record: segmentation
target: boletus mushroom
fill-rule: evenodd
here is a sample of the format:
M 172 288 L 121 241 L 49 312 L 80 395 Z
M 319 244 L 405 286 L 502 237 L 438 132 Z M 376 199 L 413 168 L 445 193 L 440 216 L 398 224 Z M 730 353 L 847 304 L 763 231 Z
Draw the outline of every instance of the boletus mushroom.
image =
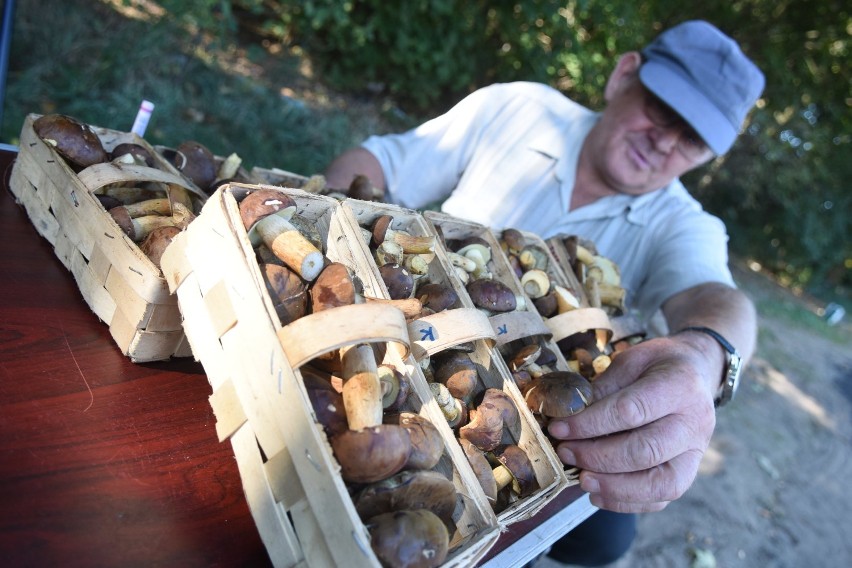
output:
M 381 215 L 373 222 L 372 229 L 372 242 L 376 246 L 387 240 L 394 242 L 401 246 L 405 254 L 422 254 L 434 252 L 436 241 L 436 236 L 415 236 L 404 230 L 400 230 L 392 229 L 393 217 L 390 215 Z
M 94 164 L 107 161 L 108 156 L 100 139 L 91 127 L 69 116 L 60 114 L 46 114 L 36 119 L 33 123 L 33 128 L 36 134 L 47 144 L 53 147 L 63 158 L 73 170 L 78 171 Z
M 584 409 L 592 399 L 592 387 L 588 380 L 578 373 L 567 371 L 554 371 L 543 375 L 533 380 L 525 393 L 525 401 L 532 412 L 550 418 L 563 418 L 576 414 Z
M 446 558 L 449 544 L 449 534 L 444 524 L 439 517 L 426 509 L 399 511 L 377 515 L 368 521 L 367 526 L 371 536 L 371 546 L 384 567 L 430 568 L 441 565 Z
M 240 216 L 254 246 L 259 245 L 261 241 L 280 259 L 307 281 L 313 281 L 323 268 L 325 259 L 323 255 L 289 220 L 295 212 L 296 204 L 289 196 L 273 189 L 260 189 L 249 194 L 240 202 Z
M 447 526 L 452 526 L 452 517 L 457 501 L 455 485 L 441 473 L 429 470 L 405 470 L 385 479 L 365 487 L 354 496 L 353 500 L 356 510 L 362 519 L 370 519 L 377 515 L 402 510 L 411 510 L 426 509 L 438 516 Z
M 416 295 L 420 300 L 424 308 L 426 308 L 436 313 L 449 308 L 458 302 L 458 295 L 450 286 L 438 283 L 430 282 L 417 287 Z
M 164 226 L 153 230 L 147 236 L 140 245 L 141 250 L 152 262 L 158 269 L 161 269 L 161 259 L 166 249 L 171 243 L 174 238 L 181 232 L 180 228 L 173 226 Z
M 285 326 L 307 314 L 308 300 L 307 290 L 303 281 L 293 272 L 284 266 L 273 264 L 262 264 L 260 267 L 267 290 L 272 300 L 276 313 L 279 318 L 281 325 Z
M 356 483 L 372 483 L 386 478 L 402 470 L 407 462 L 411 448 L 409 433 L 406 429 L 394 424 L 381 424 L 373 427 L 356 430 L 346 430 L 331 438 L 333 452 L 341 467 L 341 475 L 345 481 Z
M 313 314 L 332 308 L 354 304 L 356 300 L 356 291 L 354 281 L 347 267 L 340 263 L 330 263 L 324 267 L 310 287 L 311 307 Z
M 404 467 L 408 469 L 419 469 L 428 470 L 434 468 L 438 463 L 443 455 L 443 439 L 438 429 L 427 419 L 421 415 L 409 412 L 404 412 L 398 415 L 398 424 L 408 431 L 411 444 L 411 451 L 408 459 Z
M 478 307 L 493 312 L 508 312 L 516 309 L 517 305 L 517 299 L 512 290 L 506 285 L 498 280 L 488 279 L 483 278 L 470 281 L 466 287 L 472 301 Z
M 498 487 L 498 491 L 506 486 L 510 486 L 513 493 L 522 498 L 527 496 L 536 490 L 539 486 L 533 466 L 526 452 L 516 445 L 509 444 L 496 450 L 493 454 L 502 465 L 493 470 Z
M 181 143 L 176 149 L 175 166 L 198 187 L 207 193 L 216 179 L 218 168 L 214 154 L 205 146 L 198 141 L 188 140 Z
M 413 277 L 402 265 L 396 264 L 385 264 L 379 268 L 380 275 L 388 290 L 390 298 L 396 300 L 410 298 L 414 288 L 414 281 Z

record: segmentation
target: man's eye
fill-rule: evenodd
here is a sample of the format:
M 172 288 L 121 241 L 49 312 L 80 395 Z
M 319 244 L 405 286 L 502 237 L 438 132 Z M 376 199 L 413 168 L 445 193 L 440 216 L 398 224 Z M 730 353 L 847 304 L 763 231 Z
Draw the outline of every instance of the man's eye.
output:
M 704 149 L 705 144 L 701 138 L 694 132 L 685 132 L 682 138 L 684 143 L 689 146 L 698 149 Z

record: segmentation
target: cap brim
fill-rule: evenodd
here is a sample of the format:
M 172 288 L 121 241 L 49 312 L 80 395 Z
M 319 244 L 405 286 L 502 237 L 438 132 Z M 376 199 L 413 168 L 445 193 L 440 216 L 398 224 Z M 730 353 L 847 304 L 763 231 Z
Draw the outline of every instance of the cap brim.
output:
M 729 150 L 738 135 L 738 131 L 732 127 L 728 119 L 713 103 L 690 84 L 688 80 L 666 66 L 654 61 L 647 61 L 640 67 L 639 74 L 641 83 L 675 111 L 697 132 L 712 151 L 717 155 L 723 154 Z

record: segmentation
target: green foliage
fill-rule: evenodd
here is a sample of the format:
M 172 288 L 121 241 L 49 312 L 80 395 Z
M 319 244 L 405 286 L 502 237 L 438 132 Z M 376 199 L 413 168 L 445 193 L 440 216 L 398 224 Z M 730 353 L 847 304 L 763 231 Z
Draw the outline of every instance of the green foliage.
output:
M 63 111 L 100 126 L 127 129 L 142 97 L 158 103 L 149 129 L 151 142 L 169 145 L 193 137 L 220 153 L 238 150 L 249 163 L 307 172 L 317 171 L 340 150 L 383 128 L 405 129 L 414 120 L 404 115 L 402 122 L 372 122 L 352 109 L 326 107 L 282 96 L 276 78 L 239 71 L 238 57 L 274 66 L 281 75 L 300 75 L 298 64 L 269 54 L 268 42 L 300 50 L 321 82 L 357 96 L 377 94 L 419 116 L 433 116 L 475 88 L 494 82 L 528 80 L 549 83 L 590 108 L 602 108 L 602 88 L 619 54 L 643 45 L 663 29 L 686 19 L 704 18 L 736 38 L 767 75 L 767 89 L 746 130 L 730 154 L 685 179 L 700 200 L 728 224 L 733 254 L 752 257 L 794 285 L 835 293 L 851 285 L 852 253 L 849 242 L 850 194 L 844 180 L 850 179 L 852 131 L 849 86 L 849 44 L 851 25 L 848 4 L 839 0 L 739 0 L 690 6 L 668 0 L 517 0 L 497 3 L 484 0 L 300 0 L 161 0 L 143 3 L 132 0 L 29 0 L 18 5 L 2 132 L 4 139 L 14 141 L 26 112 Z M 144 14 L 117 18 L 121 7 Z

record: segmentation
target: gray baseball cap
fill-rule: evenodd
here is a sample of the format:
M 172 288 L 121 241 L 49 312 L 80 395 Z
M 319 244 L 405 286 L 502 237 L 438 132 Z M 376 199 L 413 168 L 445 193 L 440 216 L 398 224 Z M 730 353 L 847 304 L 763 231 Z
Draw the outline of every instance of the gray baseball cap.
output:
M 645 60 L 639 71 L 639 77 L 644 86 L 667 104 L 695 129 L 715 154 L 722 155 L 732 146 L 748 113 L 762 93 L 765 83 L 764 76 L 754 63 L 744 55 L 736 42 L 709 23 L 702 21 L 687 21 L 671 28 L 661 34 L 642 51 Z

